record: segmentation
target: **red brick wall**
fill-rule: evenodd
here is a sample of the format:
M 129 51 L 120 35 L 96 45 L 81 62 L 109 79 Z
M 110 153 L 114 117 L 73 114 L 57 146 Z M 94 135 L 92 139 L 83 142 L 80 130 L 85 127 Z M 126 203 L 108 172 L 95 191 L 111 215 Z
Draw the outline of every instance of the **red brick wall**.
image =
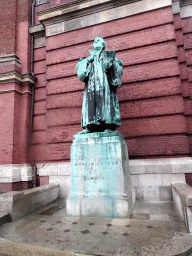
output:
M 16 27 L 17 7 L 17 0 L 8 0 L 4 1 L 0 1 L 0 11 L 1 9 L 0 16 L 0 20 L 1 24 L 0 29 L 0 34 L 4 36 L 0 36 L 0 55 L 6 55 L 10 54 L 15 53 L 16 47 Z
M 46 49 L 47 48 L 43 47 L 34 50 L 34 72 L 36 77 L 38 77 L 38 80 L 35 86 L 34 112 L 33 126 L 33 130 L 30 154 L 30 158 L 38 162 L 44 158 L 45 158 L 47 148 L 46 137 L 46 124 L 45 120 L 46 106 L 46 99 L 47 95 L 46 90 Z
M 0 91 L 4 93 L 0 93 L 0 164 L 20 164 L 29 162 L 27 158 L 29 143 L 30 116 L 31 100 L 31 95 L 27 93 L 22 95 L 21 92 L 31 91 L 31 86 L 28 84 L 22 84 L 18 81 L 12 82 L 8 82 L 5 80 L 0 83 Z M 22 74 L 30 73 L 30 37 L 28 30 L 31 19 L 31 6 L 32 0 L 11 0 L 6 1 L 0 0 L 0 9 L 3 10 L 0 14 L 0 31 L 2 36 L 0 38 L 0 55 L 4 56 L 5 55 L 15 54 L 19 59 L 21 66 L 14 64 L 1 63 L 0 73 L 4 73 L 5 76 L 7 72 L 13 71 L 17 71 L 22 78 Z M 19 91 L 18 93 L 13 90 Z M 10 90 L 10 92 L 5 92 Z
M 190 186 L 192 187 L 192 173 L 186 173 L 185 175 L 186 183 Z
M 122 121 L 122 126 L 118 129 L 125 136 L 129 149 L 130 158 L 167 157 L 186 156 L 190 155 L 187 133 L 186 113 L 183 96 L 188 93 L 188 86 L 185 80 L 185 70 L 183 71 L 180 61 L 183 57 L 182 52 L 182 34 L 178 26 L 177 17 L 173 17 L 172 9 L 168 7 L 93 26 L 49 37 L 46 41 L 46 48 L 35 49 L 35 73 L 39 79 L 36 89 L 33 140 L 33 144 L 30 152 L 37 162 L 52 161 L 68 161 L 70 157 L 70 147 L 74 134 L 80 131 L 81 111 L 84 84 L 78 80 L 75 67 L 80 57 L 85 57 L 89 55 L 88 50 L 92 48 L 94 38 L 101 35 L 106 41 L 107 50 L 116 50 L 117 57 L 124 62 L 123 86 L 119 90 L 119 96 Z
M 185 101 L 185 111 L 187 122 L 187 132 L 189 137 L 190 147 L 191 152 L 192 150 L 192 92 L 191 88 L 192 84 L 192 74 L 191 76 L 192 70 L 192 57 L 191 59 L 192 53 L 192 38 L 191 34 L 192 30 L 192 18 L 190 17 L 188 18 L 182 19 L 181 24 L 182 22 L 183 40 L 183 50 L 185 53 L 185 62 L 184 71 L 183 73 L 185 74 L 187 81 L 186 83 L 188 88 L 188 93 L 186 94 Z
M 41 186 L 49 184 L 49 176 L 37 176 L 37 186 Z
M 29 135 L 30 121 L 30 111 L 31 95 L 27 94 L 22 95 L 15 92 L 6 93 L 0 94 L 0 164 L 22 164 L 28 162 Z M 16 88 L 22 91 L 20 87 L 17 84 L 11 83 L 6 85 L 7 87 Z M 27 88 L 24 86 L 23 90 L 28 90 L 28 85 Z M 0 90 L 4 87 L 0 85 Z
M 21 182 L 7 183 L 0 183 L 0 192 L 18 191 L 20 191 L 32 188 L 32 181 L 25 181 Z
M 8 93 L 6 94 L 0 94 L 0 164 L 7 164 L 12 163 L 13 142 L 13 134 L 14 114 L 14 93 Z

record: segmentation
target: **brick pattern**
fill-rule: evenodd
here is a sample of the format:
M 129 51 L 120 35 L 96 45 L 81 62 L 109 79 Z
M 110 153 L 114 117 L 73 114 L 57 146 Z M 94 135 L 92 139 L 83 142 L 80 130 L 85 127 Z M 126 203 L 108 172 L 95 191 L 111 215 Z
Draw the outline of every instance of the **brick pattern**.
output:
M 0 4 L 0 9 L 3 10 L 0 14 L 0 22 L 1 20 L 0 32 L 1 36 L 2 34 L 4 35 L 0 37 L 0 55 L 6 55 L 15 53 L 16 45 L 16 23 L 17 13 L 17 9 L 16 4 L 17 6 L 17 0 L 8 0 L 6 1 L 1 1 Z
M 106 50 L 116 50 L 117 57 L 124 62 L 124 73 L 122 79 L 123 85 L 118 92 L 121 110 L 122 124 L 119 130 L 125 136 L 129 149 L 130 158 L 138 158 L 174 156 L 186 156 L 190 155 L 189 139 L 186 135 L 190 120 L 186 119 L 186 113 L 190 113 L 190 104 L 187 100 L 190 92 L 188 81 L 188 72 L 186 68 L 186 54 L 183 47 L 184 43 L 182 21 L 179 15 L 173 16 L 171 6 L 117 20 L 49 37 L 46 40 L 46 46 L 35 50 L 35 72 L 39 79 L 36 88 L 34 120 L 33 144 L 30 149 L 30 153 L 36 161 L 65 161 L 70 159 L 70 146 L 74 135 L 80 130 L 81 112 L 84 84 L 78 80 L 75 68 L 79 58 L 88 56 L 95 37 L 100 36 L 106 40 Z M 190 40 L 186 39 L 186 45 L 190 48 Z M 190 26 L 186 25 L 188 31 Z M 188 58 L 190 63 L 190 53 Z
M 32 188 L 33 186 L 32 181 L 23 181 L 23 182 L 7 183 L 0 183 L 0 192 L 18 191 L 20 191 Z
M 39 146 L 46 145 L 46 123 L 45 119 L 46 109 L 46 100 L 47 96 L 46 87 L 46 61 L 45 63 L 46 57 L 46 50 L 45 46 L 40 48 L 34 50 L 34 72 L 36 77 L 37 75 L 38 79 L 38 80 L 35 87 L 34 108 L 33 127 L 33 132 L 31 141 L 32 149 Z M 36 158 L 34 158 L 34 154 L 29 153 L 30 159 L 36 161 Z
M 39 186 L 48 185 L 49 183 L 49 176 L 37 176 L 37 186 Z
M 185 175 L 186 183 L 190 186 L 192 187 L 192 173 L 186 173 Z
M 188 88 L 189 86 L 188 93 L 184 99 L 185 101 L 185 113 L 187 121 L 187 131 L 189 138 L 190 148 L 192 148 L 192 142 L 191 138 L 192 132 L 192 107 L 191 109 L 192 103 L 192 90 L 191 92 L 192 80 L 191 72 L 192 66 L 192 61 L 191 57 L 192 51 L 192 39 L 191 35 L 192 29 L 191 23 L 192 25 L 192 18 L 190 17 L 188 18 L 182 19 L 183 42 L 183 47 L 185 54 L 185 63 L 184 68 L 183 75 L 187 80 Z
M 0 82 L 0 92 L 12 90 L 11 92 L 5 93 L 6 92 L 0 94 L 0 139 L 0 164 L 18 164 L 27 163 L 28 158 L 27 153 L 28 153 L 29 141 L 30 115 L 30 111 L 31 95 L 27 93 L 21 94 L 20 92 L 31 91 L 31 86 L 28 84 L 22 84 L 18 81 L 12 82 L 5 81 Z M 0 7 L 3 11 L 0 15 L 0 24 L 1 22 L 0 31 L 2 36 L 0 38 L 0 55 L 2 56 L 11 54 L 10 61 L 1 62 L 0 72 L 3 76 L 10 75 L 10 71 L 19 73 L 21 75 L 30 73 L 30 36 L 28 32 L 28 28 L 31 20 L 31 0 L 15 0 L 9 1 L 0 1 Z M 13 90 L 19 91 L 18 93 Z

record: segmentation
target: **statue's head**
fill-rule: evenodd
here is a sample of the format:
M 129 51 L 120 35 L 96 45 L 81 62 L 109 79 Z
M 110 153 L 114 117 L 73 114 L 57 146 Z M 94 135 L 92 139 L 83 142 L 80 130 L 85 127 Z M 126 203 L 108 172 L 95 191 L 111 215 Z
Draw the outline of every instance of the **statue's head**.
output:
M 93 48 L 96 50 L 104 50 L 105 48 L 105 43 L 104 39 L 100 37 L 96 37 L 93 44 Z

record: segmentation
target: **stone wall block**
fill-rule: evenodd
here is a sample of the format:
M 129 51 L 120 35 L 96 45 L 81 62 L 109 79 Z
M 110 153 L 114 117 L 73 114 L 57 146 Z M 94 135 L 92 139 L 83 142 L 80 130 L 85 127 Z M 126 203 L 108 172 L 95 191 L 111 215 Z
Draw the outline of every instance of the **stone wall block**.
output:
M 158 174 L 165 173 L 172 173 L 172 165 L 170 164 L 154 165 L 149 165 L 151 164 L 147 165 L 146 166 L 146 170 L 145 168 L 146 173 L 153 174 L 160 173 Z
M 143 186 L 143 191 L 144 201 L 160 201 L 159 187 L 157 186 Z
M 192 207 L 187 207 L 187 212 L 188 220 L 188 224 L 189 232 L 192 233 Z
M 142 174 L 144 175 L 139 175 L 140 183 L 141 186 L 162 186 L 162 178 L 160 174 Z
M 159 193 L 160 201 L 172 201 L 173 199 L 172 193 L 171 186 L 160 186 L 159 189 Z
M 162 174 L 161 176 L 162 182 L 162 186 L 169 186 L 173 183 L 171 182 L 177 182 L 182 181 L 180 182 L 185 182 L 185 175 L 183 174 Z
M 52 183 L 59 184 L 59 198 L 67 198 L 69 191 L 71 183 L 70 185 L 70 183 L 71 177 L 69 176 L 49 176 L 49 183 Z

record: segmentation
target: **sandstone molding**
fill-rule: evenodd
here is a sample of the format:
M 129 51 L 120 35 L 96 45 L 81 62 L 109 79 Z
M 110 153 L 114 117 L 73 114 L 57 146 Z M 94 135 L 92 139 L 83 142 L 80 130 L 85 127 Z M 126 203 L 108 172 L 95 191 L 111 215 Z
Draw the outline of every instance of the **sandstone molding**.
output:
M 78 1 L 74 3 L 68 4 L 63 5 L 46 10 L 38 12 L 39 20 L 46 28 L 46 36 L 50 36 L 90 26 L 117 19 L 122 18 L 157 9 L 173 5 L 171 0 L 149 0 L 135 1 L 131 3 L 127 0 L 122 1 L 104 0 L 98 0 L 96 1 L 90 1 L 86 2 Z

